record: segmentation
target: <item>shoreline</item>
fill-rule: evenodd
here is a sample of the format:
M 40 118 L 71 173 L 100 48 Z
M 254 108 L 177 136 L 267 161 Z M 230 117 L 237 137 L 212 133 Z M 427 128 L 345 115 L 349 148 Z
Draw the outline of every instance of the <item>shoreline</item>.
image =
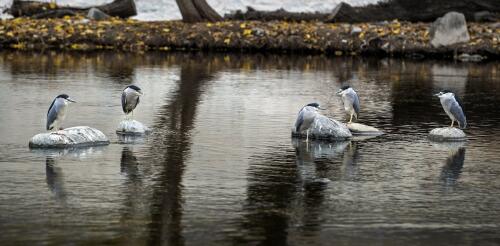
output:
M 212 23 L 199 23 L 191 24 L 178 21 L 160 21 L 148 22 L 129 19 L 112 19 L 101 21 L 90 21 L 81 17 L 67 17 L 59 19 L 41 19 L 19 18 L 0 21 L 0 48 L 19 50 L 77 50 L 81 51 L 114 50 L 137 52 L 156 50 L 163 51 L 200 51 L 233 52 L 261 52 L 311 54 L 321 54 L 341 56 L 367 56 L 390 57 L 427 58 L 452 60 L 463 54 L 484 56 L 486 60 L 500 59 L 500 30 L 497 23 L 468 23 L 470 42 L 437 48 L 431 46 L 429 40 L 429 30 L 431 23 L 416 23 L 392 21 L 388 22 L 351 24 L 345 23 L 337 23 L 305 22 L 297 23 L 278 21 L 263 22 L 257 21 L 227 21 Z

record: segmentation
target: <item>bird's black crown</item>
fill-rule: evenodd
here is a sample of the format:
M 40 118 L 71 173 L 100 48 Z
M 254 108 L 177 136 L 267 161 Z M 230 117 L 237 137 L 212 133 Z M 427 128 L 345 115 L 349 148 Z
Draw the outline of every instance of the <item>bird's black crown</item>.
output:
M 448 93 L 453 93 L 453 92 L 447 89 L 441 91 L 443 94 Z
M 56 97 L 57 98 L 62 98 L 67 99 L 70 97 L 66 94 L 61 94 Z
M 305 106 L 310 106 L 318 108 L 320 105 L 317 103 L 310 103 Z
M 350 85 L 344 85 L 346 86 L 342 86 L 341 89 L 341 90 L 345 90 L 351 88 Z
M 141 90 L 138 86 L 134 85 L 130 85 L 126 87 L 129 88 L 130 88 L 134 90 L 139 91 Z

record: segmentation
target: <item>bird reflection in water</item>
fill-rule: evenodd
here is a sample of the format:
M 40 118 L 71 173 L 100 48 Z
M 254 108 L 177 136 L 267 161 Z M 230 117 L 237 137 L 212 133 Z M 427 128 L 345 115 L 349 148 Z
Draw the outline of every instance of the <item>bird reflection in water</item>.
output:
M 460 176 L 464 164 L 466 148 L 464 146 L 464 142 L 451 142 L 449 143 L 433 143 L 433 145 L 436 149 L 445 150 L 448 152 L 448 156 L 443 167 L 440 175 L 440 179 L 447 188 L 451 188 L 451 187 L 455 186 Z
M 61 202 L 66 203 L 67 195 L 67 194 L 64 187 L 64 182 L 62 170 L 60 167 L 56 166 L 56 163 L 53 157 L 47 155 L 46 160 L 46 179 L 47 185 L 50 191 L 53 193 L 56 200 Z

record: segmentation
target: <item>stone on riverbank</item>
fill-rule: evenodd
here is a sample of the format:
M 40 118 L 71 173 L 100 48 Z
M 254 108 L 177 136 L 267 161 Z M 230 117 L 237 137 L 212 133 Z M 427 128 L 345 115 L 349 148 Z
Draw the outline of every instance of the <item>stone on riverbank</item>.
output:
M 95 20 L 100 21 L 98 20 L 103 20 L 111 18 L 112 17 L 108 15 L 102 11 L 96 8 L 92 8 L 88 11 L 87 18 L 91 20 Z
M 348 123 L 347 126 L 353 135 L 357 136 L 357 135 L 376 136 L 381 135 L 384 133 L 376 128 L 366 125 L 358 123 Z
M 352 135 L 346 125 L 337 121 L 322 115 L 317 115 L 311 126 L 309 130 L 309 139 L 327 140 L 334 141 L 343 140 L 348 139 L 352 137 Z M 306 131 L 298 133 L 295 128 L 292 128 L 292 137 L 306 138 Z
M 121 121 L 116 131 L 117 134 L 124 135 L 142 135 L 150 133 L 151 131 L 149 128 L 140 122 L 135 120 L 124 120 L 122 121 Z
M 461 130 L 457 128 L 451 127 L 446 127 L 442 128 L 436 128 L 431 131 L 428 136 L 429 139 L 433 141 L 441 142 L 452 141 L 466 141 L 466 137 L 465 133 Z
M 94 128 L 86 126 L 78 126 L 76 127 L 66 128 L 66 129 L 48 133 L 42 133 L 38 134 L 31 138 L 29 142 L 29 148 L 59 148 L 82 147 L 91 146 L 108 145 L 109 141 L 105 135 L 100 131 Z
M 445 15 L 437 19 L 431 26 L 430 30 L 431 44 L 435 47 L 446 46 L 458 43 L 465 42 L 469 42 L 470 38 L 465 18 L 463 14 L 455 12 L 450 12 Z

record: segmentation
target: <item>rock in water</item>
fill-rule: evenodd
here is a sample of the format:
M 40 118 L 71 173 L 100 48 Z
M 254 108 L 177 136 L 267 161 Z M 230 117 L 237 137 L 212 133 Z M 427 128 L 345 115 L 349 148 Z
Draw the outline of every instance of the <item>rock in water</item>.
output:
M 357 135 L 376 136 L 381 135 L 384 133 L 376 128 L 366 125 L 358 123 L 348 123 L 347 126 L 353 135 Z
M 149 128 L 140 122 L 135 120 L 124 120 L 122 121 L 121 121 L 116 131 L 117 134 L 124 135 L 142 135 L 150 133 L 151 131 Z
M 435 47 L 446 46 L 462 42 L 468 42 L 470 39 L 465 18 L 463 14 L 455 12 L 450 12 L 443 16 L 439 18 L 431 25 L 430 32 L 430 40 L 431 44 Z
M 352 135 L 347 126 L 337 121 L 322 115 L 317 115 L 314 120 L 309 130 L 309 138 L 312 139 L 326 140 L 335 141 L 348 139 L 352 137 Z M 292 137 L 306 138 L 306 131 L 298 133 L 294 127 L 292 130 Z
M 465 141 L 466 137 L 465 133 L 461 130 L 457 128 L 447 127 L 443 127 L 445 128 L 438 128 L 434 129 L 430 132 L 428 136 L 430 140 L 441 142 L 448 141 Z
M 93 20 L 104 20 L 110 18 L 110 16 L 105 13 L 97 8 L 91 8 L 88 12 L 87 17 L 88 19 Z
M 91 146 L 108 145 L 109 141 L 105 135 L 100 131 L 94 128 L 86 126 L 79 126 L 75 127 L 67 128 L 66 129 L 48 133 L 41 133 L 34 136 L 29 142 L 29 148 L 65 148 L 78 147 Z

